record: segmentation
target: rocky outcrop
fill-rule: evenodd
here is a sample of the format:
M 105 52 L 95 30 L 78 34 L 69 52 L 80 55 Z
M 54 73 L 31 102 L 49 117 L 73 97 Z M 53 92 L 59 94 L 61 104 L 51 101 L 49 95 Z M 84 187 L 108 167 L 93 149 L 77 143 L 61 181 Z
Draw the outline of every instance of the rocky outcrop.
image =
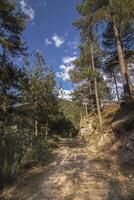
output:
M 110 149 L 108 150 L 114 151 L 120 154 L 120 158 L 121 164 L 122 164 L 134 165 L 134 129 L 127 131 L 127 128 L 119 127 L 115 130 L 112 126 L 108 128 L 104 128 L 104 132 L 100 132 L 99 127 L 97 121 L 97 117 L 95 116 L 85 116 L 87 117 L 83 117 L 80 122 L 80 127 L 79 136 L 78 136 L 81 140 L 85 142 L 85 146 L 86 145 L 89 152 L 97 153 L 98 152 L 101 150 L 106 149 Z
M 81 119 L 80 124 L 79 138 L 84 141 L 87 145 L 88 149 L 93 152 L 96 152 L 102 148 L 104 148 L 105 145 L 112 144 L 115 142 L 115 137 L 113 133 L 111 128 L 108 129 L 103 131 L 104 132 L 100 132 L 99 126 L 97 122 L 97 117 L 95 116 L 86 116 Z
M 93 119 L 88 117 L 87 115 L 86 117 L 82 118 L 80 122 L 80 130 L 79 135 L 80 139 L 85 140 L 83 141 L 87 142 L 94 131 L 95 129 L 94 120 Z

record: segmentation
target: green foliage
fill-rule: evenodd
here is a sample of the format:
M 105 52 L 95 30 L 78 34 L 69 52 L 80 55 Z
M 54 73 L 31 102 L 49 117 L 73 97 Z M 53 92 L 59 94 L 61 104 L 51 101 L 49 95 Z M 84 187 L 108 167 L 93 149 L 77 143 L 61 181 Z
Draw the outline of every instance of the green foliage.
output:
M 51 152 L 52 148 L 56 147 L 57 140 L 57 136 L 64 137 L 70 137 L 75 136 L 76 130 L 74 126 L 70 120 L 66 118 L 60 108 L 58 100 L 58 92 L 56 88 L 55 82 L 55 78 L 54 74 L 46 65 L 43 58 L 42 53 L 38 52 L 34 54 L 34 61 L 30 64 L 26 57 L 23 70 L 18 70 L 9 65 L 1 70 L 5 70 L 5 77 L 3 76 L 0 77 L 4 84 L 2 86 L 0 91 L 1 93 L 1 98 L 0 107 L 1 111 L 0 116 L 0 152 L 1 158 L 0 169 L 1 187 L 5 186 L 5 184 L 9 183 L 22 167 L 30 166 L 50 159 Z M 12 74 L 13 76 L 11 80 L 5 78 Z M 11 87 L 15 89 L 13 91 Z
M 8 54 L 15 55 L 21 53 L 24 49 L 24 43 L 21 38 L 21 34 L 25 27 L 27 17 L 26 17 L 24 13 L 17 9 L 15 4 L 8 0 L 1 0 L 0 5 L 0 45 L 3 51 L 3 54 Z
M 16 126 L 9 126 L 7 127 L 6 128 L 6 134 L 2 134 L 4 133 L 1 131 L 0 132 L 1 139 L 0 140 L 0 155 L 1 159 L 0 166 L 0 179 L 1 177 L 0 187 L 2 187 L 6 184 L 4 183 L 10 183 L 13 179 L 18 171 L 20 167 L 22 159 L 23 159 L 25 153 L 23 144 L 22 143 L 22 133 L 21 131 L 16 129 Z
M 62 99 L 60 100 L 59 101 L 61 111 L 65 114 L 64 115 L 68 120 L 68 121 L 72 122 L 72 127 L 73 131 L 71 129 L 70 132 L 70 136 L 72 131 L 73 133 L 74 133 L 74 135 L 78 133 L 80 119 L 80 115 L 83 111 L 82 107 L 75 101 L 69 101 Z M 74 128 L 75 126 L 75 130 Z
M 21 12 L 15 4 L 7 0 L 2 0 L 0 3 L 0 76 L 0 159 L 1 157 L 0 166 L 0 188 L 3 188 L 7 184 L 11 182 L 21 168 L 22 167 L 32 163 L 42 162 L 49 158 L 52 148 L 56 146 L 56 140 L 55 134 L 63 135 L 65 130 L 67 131 L 70 126 L 73 130 L 73 126 L 59 110 L 58 99 L 58 94 L 55 83 L 55 77 L 53 72 L 46 65 L 42 53 L 38 52 L 33 55 L 34 60 L 31 64 L 26 56 L 23 69 L 19 69 L 14 64 L 16 56 L 24 55 L 26 49 L 21 37 L 21 34 L 25 27 L 27 19 L 24 13 Z M 62 129 L 61 131 L 57 130 L 56 124 L 60 125 Z
M 53 120 L 52 119 L 52 115 L 57 112 L 58 112 L 58 107 L 56 87 L 55 86 L 54 73 L 49 70 L 46 66 L 43 57 L 38 51 L 35 55 L 35 59 L 33 65 L 31 66 L 27 66 L 25 70 L 24 71 L 26 74 L 27 84 L 22 83 L 21 87 L 21 91 L 20 98 L 22 102 L 24 105 L 23 107 L 27 106 L 27 112 L 28 118 L 29 118 L 33 119 L 29 122 L 33 124 L 33 129 L 35 133 L 36 130 L 36 133 L 42 131 L 47 122 L 48 127 L 49 125 L 49 121 Z M 37 127 L 35 127 L 35 123 L 37 123 Z
M 80 54 L 79 58 L 76 59 L 74 63 L 75 66 L 73 70 L 70 71 L 70 76 L 73 83 L 74 83 L 75 89 L 73 93 L 74 97 L 79 103 L 81 106 L 86 103 L 90 110 L 96 105 L 95 98 L 94 82 L 94 78 L 96 78 L 97 82 L 98 92 L 100 98 L 105 98 L 107 92 L 106 89 L 106 83 L 103 78 L 100 72 L 99 66 L 101 62 L 100 61 L 101 54 L 100 54 L 95 45 L 94 46 L 95 52 L 94 50 L 95 56 L 95 65 L 99 68 L 94 71 L 92 67 L 91 53 L 90 50 L 90 35 L 88 41 L 86 37 L 85 41 L 86 40 L 83 44 L 83 40 L 80 42 L 82 43 L 80 47 Z
M 19 78 L 23 77 L 23 73 L 19 70 L 14 65 L 12 61 L 12 57 L 24 52 L 24 43 L 21 38 L 21 34 L 25 26 L 26 18 L 22 12 L 16 9 L 16 5 L 11 2 L 7 0 L 2 0 L 0 3 L 0 50 L 1 48 L 0 55 L 0 159 L 1 157 L 0 166 L 0 188 L 5 182 L 9 181 L 18 169 L 19 163 L 21 159 L 22 155 L 22 151 L 20 143 L 21 134 L 20 134 L 19 130 L 16 130 L 16 120 L 15 118 L 17 114 L 16 110 L 15 105 L 18 100 L 18 96 Z
M 132 12 L 134 5 L 133 1 L 123 0 L 111 0 L 107 1 L 103 0 L 99 1 L 100 0 L 83 0 L 77 7 L 77 9 L 81 17 L 74 24 L 79 30 L 80 28 L 81 39 L 82 43 L 87 42 L 88 40 L 93 43 L 93 38 L 97 37 L 97 35 L 95 31 L 94 32 L 95 27 L 98 27 L 98 25 L 105 23 L 106 27 L 105 28 L 105 34 L 103 35 L 104 39 L 104 53 L 110 52 L 114 51 L 115 53 L 117 49 L 118 54 L 118 58 L 123 85 L 125 99 L 127 102 L 127 99 L 131 99 L 131 83 L 127 67 L 125 62 L 125 58 L 124 49 L 128 50 L 133 48 L 133 44 L 134 32 L 133 26 L 134 16 Z M 99 45 L 101 49 L 102 49 L 102 45 Z
M 133 28 L 132 24 L 134 19 L 134 2 L 129 0 L 84 0 L 76 7 L 81 17 L 74 22 L 75 27 L 80 30 L 81 42 L 79 47 L 80 55 L 74 62 L 74 69 L 70 71 L 70 75 L 71 79 L 74 84 L 73 101 L 62 100 L 58 98 L 58 92 L 55 81 L 55 74 L 46 64 L 43 56 L 41 52 L 35 52 L 30 60 L 25 52 L 26 48 L 21 36 L 27 21 L 27 17 L 19 8 L 16 4 L 8 0 L 1 0 L 0 5 L 0 159 L 0 187 L 2 188 L 14 178 L 21 168 L 49 160 L 52 149 L 57 147 L 58 137 L 75 137 L 78 132 L 81 113 L 85 115 L 85 106 L 87 106 L 89 111 L 99 109 L 100 103 L 107 99 L 111 100 L 111 93 L 113 81 L 116 87 L 118 97 L 118 77 L 119 71 L 118 67 L 120 63 L 116 49 L 116 39 L 114 31 L 115 24 L 119 34 L 119 41 L 121 45 L 122 51 L 126 56 L 127 63 L 133 62 L 133 52 L 132 48 L 133 34 Z M 104 53 L 110 53 L 103 56 L 101 50 L 101 46 L 97 44 L 94 27 L 103 22 L 107 24 L 105 33 L 103 37 L 105 45 Z M 23 66 L 20 70 L 15 64 L 15 58 L 21 55 L 25 56 Z M 110 81 L 110 87 L 104 78 L 104 74 Z M 106 49 L 113 48 L 112 54 Z
M 53 147 L 56 147 L 56 142 L 54 138 L 50 138 L 38 137 L 35 136 L 33 139 L 33 144 L 31 148 L 30 150 L 29 148 L 29 150 L 24 157 L 22 168 L 24 166 L 26 166 L 24 167 L 29 166 L 40 163 L 45 163 L 43 162 L 49 161 L 51 155 L 51 151 Z

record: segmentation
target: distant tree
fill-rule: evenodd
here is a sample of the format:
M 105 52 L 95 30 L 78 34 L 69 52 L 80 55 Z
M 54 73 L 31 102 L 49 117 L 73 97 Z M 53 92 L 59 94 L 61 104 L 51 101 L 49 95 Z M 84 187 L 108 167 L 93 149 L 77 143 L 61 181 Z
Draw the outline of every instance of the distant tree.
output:
M 34 56 L 34 61 L 31 67 L 30 63 L 26 61 L 25 63 L 26 65 L 24 70 L 26 74 L 28 81 L 26 86 L 22 84 L 21 97 L 22 101 L 24 105 L 26 105 L 27 109 L 27 113 L 32 120 L 34 120 L 30 122 L 33 124 L 33 131 L 36 137 L 37 136 L 41 133 L 39 132 L 44 130 L 42 130 L 43 126 L 45 131 L 48 127 L 44 127 L 49 126 L 49 122 L 51 119 L 51 114 L 57 111 L 56 104 L 57 106 L 57 99 L 56 101 L 57 95 L 56 88 L 55 86 L 54 73 L 49 70 L 45 63 L 42 53 L 38 52 L 36 52 Z

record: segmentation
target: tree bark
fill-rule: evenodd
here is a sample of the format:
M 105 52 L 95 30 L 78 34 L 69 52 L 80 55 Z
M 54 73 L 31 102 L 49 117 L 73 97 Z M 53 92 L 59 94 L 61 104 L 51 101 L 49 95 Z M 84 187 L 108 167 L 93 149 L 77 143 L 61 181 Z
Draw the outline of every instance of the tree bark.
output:
M 112 17 L 112 13 L 111 15 L 113 24 L 113 28 L 116 41 L 117 50 L 119 59 L 120 68 L 121 74 L 123 85 L 124 93 L 125 101 L 129 101 L 131 98 L 131 91 L 130 87 L 128 74 L 127 67 L 126 68 L 125 62 L 123 50 L 121 41 L 119 31 L 117 27 L 117 24 L 115 19 L 113 15 Z M 112 10 L 113 5 L 112 0 L 109 0 L 109 1 L 111 8 L 111 14 L 112 12 L 113 8 Z
M 38 125 L 37 112 L 37 99 L 35 102 L 35 108 L 36 112 L 35 117 L 35 136 L 38 136 Z
M 89 104 L 93 103 L 92 102 L 91 93 L 91 82 L 89 78 L 88 79 L 89 92 Z
M 116 95 L 119 103 L 120 100 L 119 91 L 118 90 L 118 86 L 116 78 L 115 71 L 113 71 L 113 76 L 116 89 Z
M 46 139 L 48 136 L 48 123 L 46 121 L 46 126 L 45 135 Z
M 35 136 L 38 136 L 38 122 L 36 118 L 35 121 Z
M 102 122 L 102 118 L 100 109 L 99 98 L 97 84 L 97 79 L 95 74 L 94 79 L 94 88 L 95 94 L 96 104 L 98 115 L 101 132 L 103 129 Z M 93 72 L 97 71 L 95 70 L 94 55 L 93 51 L 92 44 L 90 44 L 91 58 Z
M 85 104 L 85 111 L 87 117 L 88 115 L 88 110 L 86 102 Z

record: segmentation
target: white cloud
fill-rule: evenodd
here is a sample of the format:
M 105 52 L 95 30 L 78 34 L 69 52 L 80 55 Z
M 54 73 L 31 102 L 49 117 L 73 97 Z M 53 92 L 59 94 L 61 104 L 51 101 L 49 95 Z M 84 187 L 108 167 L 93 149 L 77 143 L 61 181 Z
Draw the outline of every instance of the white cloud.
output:
M 49 46 L 53 44 L 58 48 L 62 47 L 61 46 L 64 42 L 64 38 L 59 36 L 56 34 L 54 34 L 50 39 L 46 38 L 45 41 L 46 46 Z
M 50 46 L 52 44 L 52 40 L 51 42 L 48 38 L 44 40 L 46 41 L 45 42 L 46 46 Z
M 56 34 L 55 33 L 52 37 L 52 39 L 56 47 L 59 47 L 57 48 L 61 47 L 61 46 L 64 42 L 64 38 L 60 37 Z
M 20 3 L 22 11 L 28 16 L 30 20 L 33 20 L 35 16 L 35 12 L 33 8 L 27 5 L 27 1 L 25 0 L 21 0 Z
M 68 56 L 69 57 L 64 57 L 62 60 L 64 64 L 69 64 L 73 62 L 75 60 L 76 60 L 77 57 L 75 55 L 74 57 Z
M 62 89 L 59 94 L 59 98 L 65 99 L 71 101 L 72 97 L 72 95 L 71 95 L 73 91 L 74 90 L 64 90 Z
M 69 76 L 70 69 L 71 71 L 74 67 L 74 64 L 72 62 L 78 57 L 66 57 L 62 59 L 62 64 L 60 66 L 60 72 L 57 72 L 56 75 L 58 78 L 62 78 L 64 81 L 69 80 L 70 80 L 70 74 Z
M 71 64 L 67 66 L 65 65 L 61 65 L 60 68 L 62 71 L 56 73 L 56 74 L 58 78 L 62 78 L 64 81 L 69 80 L 70 80 L 70 75 L 69 74 L 70 70 L 71 70 L 75 67 L 73 66 L 75 65 Z

